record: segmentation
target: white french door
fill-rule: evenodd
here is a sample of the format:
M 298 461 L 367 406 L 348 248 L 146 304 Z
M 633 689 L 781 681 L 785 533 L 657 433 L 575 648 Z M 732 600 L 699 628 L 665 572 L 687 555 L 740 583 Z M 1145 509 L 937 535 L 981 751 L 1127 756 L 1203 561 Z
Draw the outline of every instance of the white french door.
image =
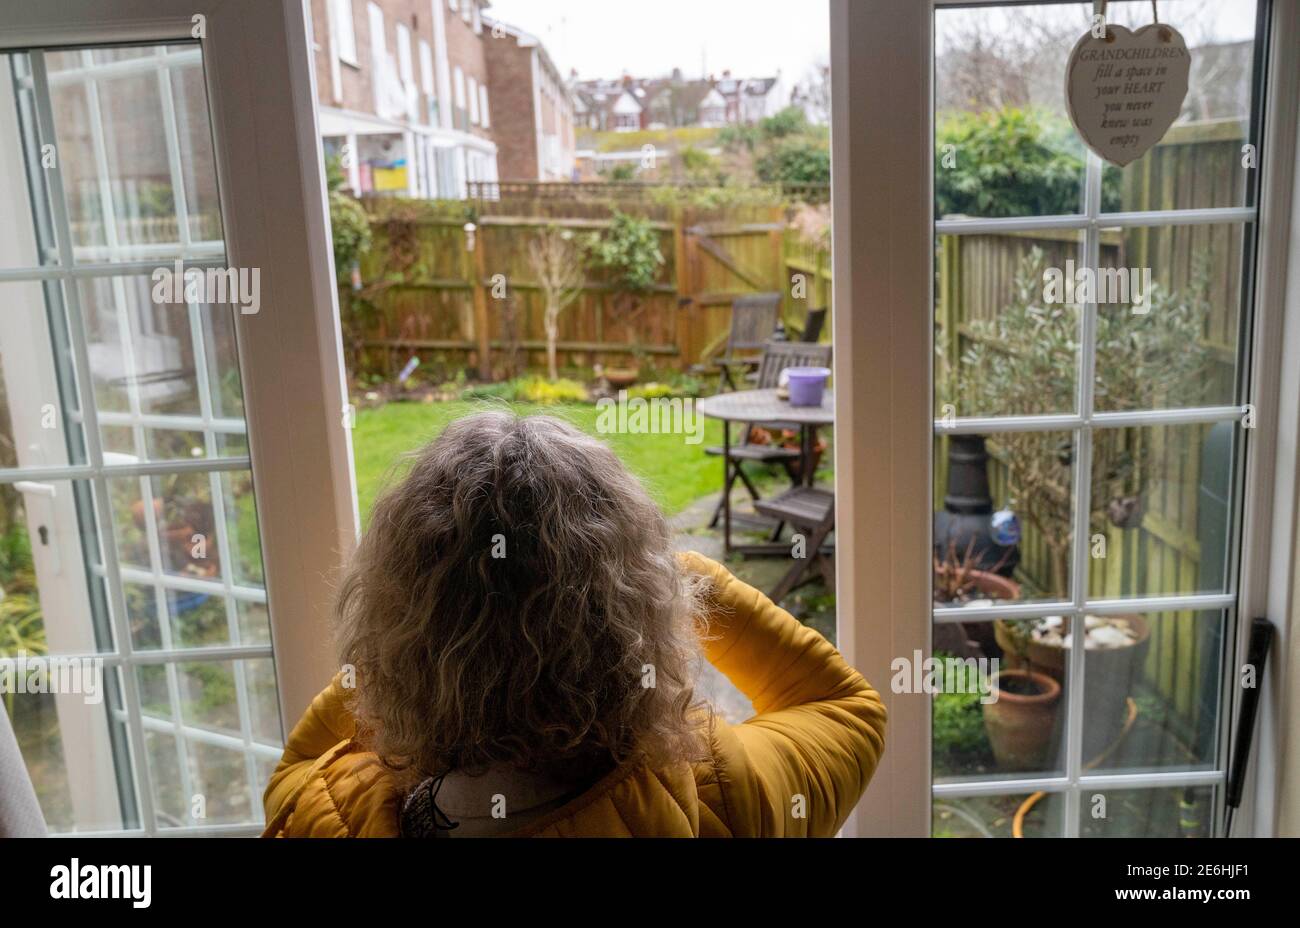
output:
M 991 836 L 1222 835 L 1224 794 L 1246 627 L 1255 615 L 1269 615 L 1285 636 L 1293 549 L 1294 513 L 1273 503 L 1290 498 L 1296 464 L 1281 457 L 1298 398 L 1279 388 L 1287 263 L 1285 244 L 1295 152 L 1296 81 L 1278 55 L 1298 26 L 1293 5 L 1160 3 L 1161 18 L 1184 32 L 1194 62 L 1187 106 L 1160 146 L 1121 171 L 1084 149 L 1064 114 L 1061 81 L 1069 48 L 1090 26 L 1092 3 L 904 4 L 834 0 L 832 14 L 835 300 L 853 312 L 837 314 L 837 420 L 849 439 L 837 444 L 837 470 L 861 485 L 841 494 L 840 545 L 853 569 L 840 572 L 840 644 L 886 695 L 892 728 L 886 758 L 853 823 L 854 833 Z M 971 694 L 928 695 L 896 688 L 893 660 L 919 653 L 946 659 L 989 658 L 1036 676 L 1034 712 L 995 712 Z M 1047 273 L 1121 269 L 1150 274 L 1149 303 L 1087 295 L 1053 304 L 1044 289 Z M 1265 714 L 1255 750 L 1269 758 L 1277 741 L 1276 684 L 1265 681 Z M 1150 3 L 1109 3 L 1108 21 L 1133 27 L 1150 21 Z M 1268 832 L 1273 809 L 1250 800 L 1233 833 Z M 954 590 L 942 576 L 963 564 L 995 575 L 986 582 Z M 1263 803 L 1272 801 L 1275 771 L 1260 763 L 1251 779 Z M 1015 513 L 1022 528 L 1013 554 L 1003 546 L 1013 539 L 998 512 Z
M 303 7 L 298 3 L 58 3 L 0 13 L 0 199 L 7 220 L 0 232 L 0 587 L 0 659 L 79 669 L 98 691 L 8 692 L 3 696 L 48 825 L 53 833 L 238 834 L 259 831 L 262 788 L 281 751 L 284 732 L 328 678 L 329 573 L 356 537 L 348 436 Z M 177 271 L 230 271 L 237 293 L 166 286 Z

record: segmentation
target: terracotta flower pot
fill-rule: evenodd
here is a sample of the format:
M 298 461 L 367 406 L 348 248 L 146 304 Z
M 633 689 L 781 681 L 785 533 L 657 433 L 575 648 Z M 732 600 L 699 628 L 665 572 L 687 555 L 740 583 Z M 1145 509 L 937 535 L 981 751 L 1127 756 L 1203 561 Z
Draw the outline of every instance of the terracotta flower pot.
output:
M 984 722 L 995 759 L 1004 771 L 1042 769 L 1055 731 L 1057 707 L 1061 693 L 1061 685 L 1048 675 L 1022 669 L 1008 669 L 994 674 L 990 682 L 997 694 L 998 699 L 983 705 Z
M 1142 615 L 1128 614 L 1114 617 L 1125 621 L 1137 636 L 1131 645 L 1115 648 L 1094 648 L 1087 651 L 1086 662 L 1083 752 L 1085 763 L 1108 749 L 1123 730 L 1127 716 L 1127 701 L 1143 669 L 1150 638 L 1150 626 Z M 1033 669 L 1047 674 L 1059 683 L 1064 683 L 1069 656 L 1069 648 L 1030 640 L 1025 653 Z M 1017 646 L 1003 619 L 995 622 L 995 636 L 1004 653 L 1003 666 L 1015 668 L 1024 666 L 1024 660 L 1017 656 Z
M 936 627 L 935 648 L 941 647 L 966 656 L 983 656 L 992 657 L 998 654 L 991 622 L 981 621 L 965 623 L 955 626 L 947 624 Z M 968 576 L 977 594 L 975 598 L 1003 601 L 1017 601 L 1021 596 L 1021 587 L 1017 582 L 995 573 L 981 570 L 970 570 Z M 935 571 L 936 584 L 952 568 L 946 564 L 942 564 Z M 966 641 L 971 641 L 979 646 L 980 655 L 968 653 L 970 648 L 961 644 Z M 961 641 L 946 640 L 960 634 Z
M 639 370 L 633 369 L 608 368 L 604 370 L 605 378 L 613 389 L 624 389 L 636 383 L 639 376 Z

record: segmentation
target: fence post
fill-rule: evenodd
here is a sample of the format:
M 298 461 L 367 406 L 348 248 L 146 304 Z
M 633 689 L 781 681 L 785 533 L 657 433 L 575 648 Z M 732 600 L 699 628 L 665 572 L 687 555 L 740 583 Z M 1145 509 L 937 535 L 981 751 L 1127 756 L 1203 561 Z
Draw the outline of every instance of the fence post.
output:
M 485 284 L 486 268 L 484 239 L 473 222 L 464 225 L 466 240 L 466 257 L 472 289 L 474 326 L 478 357 L 477 361 L 478 375 L 481 380 L 489 381 L 493 380 L 490 353 L 490 337 Z
M 781 295 L 779 316 L 785 329 L 789 329 L 790 291 L 789 281 L 784 261 L 784 237 L 782 229 L 772 228 L 768 233 L 770 254 L 774 277 L 774 291 Z M 769 222 L 774 224 L 783 219 L 783 207 L 773 207 L 769 213 Z
M 681 363 L 688 367 L 693 362 L 692 347 L 692 295 L 690 291 L 683 216 L 681 207 L 677 204 L 673 211 L 674 283 L 677 297 L 676 338 L 681 354 Z

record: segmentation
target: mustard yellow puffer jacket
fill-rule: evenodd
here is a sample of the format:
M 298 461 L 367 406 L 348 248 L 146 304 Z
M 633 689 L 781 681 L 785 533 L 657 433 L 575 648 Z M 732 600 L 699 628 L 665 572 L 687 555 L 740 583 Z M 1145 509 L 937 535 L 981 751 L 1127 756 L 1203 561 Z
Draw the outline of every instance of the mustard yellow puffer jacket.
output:
M 693 764 L 685 762 L 653 769 L 644 764 L 626 764 L 610 773 L 584 794 L 514 834 L 518 836 L 678 836 L 682 837 L 831 836 L 840 828 L 865 789 L 883 751 L 886 713 L 877 693 L 819 633 L 807 627 L 714 561 L 693 553 L 681 557 L 688 569 L 711 578 L 716 590 L 705 648 L 707 659 L 751 699 L 757 715 L 737 727 L 715 718 L 710 735 L 710 758 Z M 266 836 L 398 836 L 402 794 L 376 758 L 352 741 L 356 725 L 344 705 L 345 692 L 338 679 L 317 697 L 294 729 L 265 794 Z

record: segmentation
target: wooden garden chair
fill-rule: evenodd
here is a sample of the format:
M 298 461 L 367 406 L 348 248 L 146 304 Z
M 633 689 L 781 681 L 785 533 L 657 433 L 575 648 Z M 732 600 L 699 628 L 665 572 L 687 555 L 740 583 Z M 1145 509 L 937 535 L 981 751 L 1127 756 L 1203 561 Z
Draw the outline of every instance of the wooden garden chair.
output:
M 782 296 L 779 292 L 752 294 L 733 299 L 730 327 L 723 353 L 710 362 L 720 373 L 719 389 L 737 390 L 733 369 L 747 370 L 760 361 L 757 352 L 762 350 L 776 329 Z
M 826 307 L 808 309 L 805 317 L 804 326 L 799 341 L 813 343 L 818 342 L 823 329 L 828 311 Z
M 769 593 L 770 600 L 779 604 L 791 591 L 815 578 L 819 571 L 829 591 L 835 589 L 834 554 L 823 548 L 834 526 L 834 494 L 829 491 L 809 486 L 798 485 L 770 500 L 755 501 L 755 510 L 782 523 L 789 523 L 793 529 L 801 530 L 805 536 L 804 557 L 794 558 L 791 567 Z

